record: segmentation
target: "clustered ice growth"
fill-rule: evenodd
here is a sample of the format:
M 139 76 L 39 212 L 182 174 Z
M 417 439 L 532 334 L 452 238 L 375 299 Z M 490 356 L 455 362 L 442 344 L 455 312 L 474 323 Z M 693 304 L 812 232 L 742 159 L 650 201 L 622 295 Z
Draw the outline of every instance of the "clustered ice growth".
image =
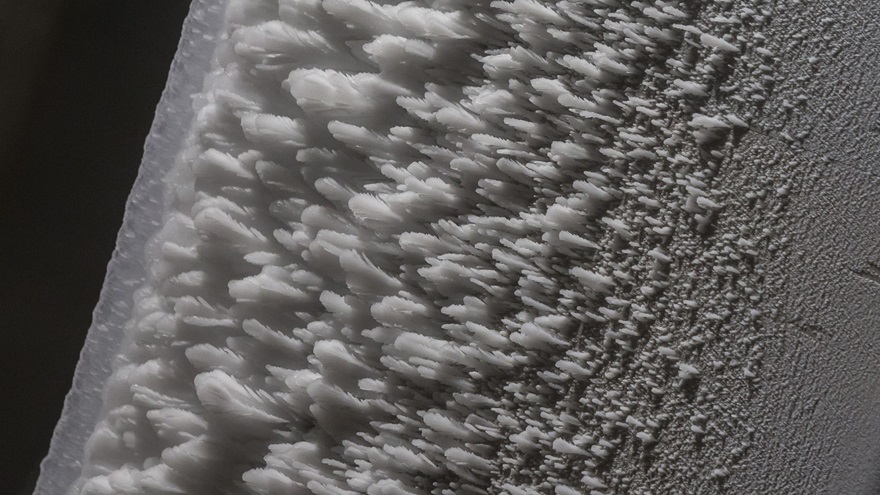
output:
M 671 486 L 694 493 L 728 478 L 749 447 L 751 435 L 742 406 L 759 377 L 761 273 L 754 260 L 769 233 L 744 222 L 765 200 L 717 188 L 717 175 L 744 158 L 733 151 L 766 94 L 773 58 L 760 31 L 768 14 L 752 2 L 616 1 L 503 1 L 231 0 L 216 70 L 207 76 L 190 145 L 169 180 L 172 210 L 152 247 L 151 283 L 139 291 L 126 345 L 106 390 L 106 412 L 89 443 L 87 464 L 75 490 L 83 494 L 165 493 L 346 494 L 492 493 L 527 494 L 666 493 Z

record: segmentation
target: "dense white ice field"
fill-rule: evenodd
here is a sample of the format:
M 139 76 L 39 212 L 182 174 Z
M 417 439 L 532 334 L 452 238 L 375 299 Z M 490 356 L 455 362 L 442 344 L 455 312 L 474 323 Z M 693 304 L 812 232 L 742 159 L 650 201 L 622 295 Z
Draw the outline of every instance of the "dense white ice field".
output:
M 880 485 L 880 361 L 877 335 L 880 292 L 880 191 L 878 187 L 880 3 L 872 1 L 496 1 L 233 0 L 196 2 L 159 112 L 88 343 L 38 487 L 38 493 L 233 493 L 281 494 L 575 493 L 875 493 Z M 203 87 L 190 128 L 189 95 Z

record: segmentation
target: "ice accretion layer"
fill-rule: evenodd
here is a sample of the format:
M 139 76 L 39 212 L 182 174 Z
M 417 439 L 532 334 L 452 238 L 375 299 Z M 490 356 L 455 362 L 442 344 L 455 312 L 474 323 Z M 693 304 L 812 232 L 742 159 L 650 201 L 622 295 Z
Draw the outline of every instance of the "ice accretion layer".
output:
M 774 461 L 774 452 L 789 452 L 781 418 L 788 407 L 789 357 L 806 332 L 821 340 L 828 329 L 796 319 L 783 269 L 799 255 L 791 246 L 807 219 L 799 200 L 824 180 L 816 167 L 826 149 L 810 148 L 810 127 L 787 128 L 808 105 L 807 82 L 835 52 L 828 29 L 837 19 L 785 23 L 822 7 L 795 1 L 438 0 L 405 2 L 354 0 L 231 0 L 186 142 L 166 180 L 167 203 L 160 230 L 147 247 L 146 282 L 137 290 L 113 371 L 104 389 L 103 411 L 89 440 L 75 495 L 217 493 L 348 495 L 750 493 L 791 493 L 836 487 L 840 445 L 812 454 L 817 476 L 792 486 L 802 465 Z

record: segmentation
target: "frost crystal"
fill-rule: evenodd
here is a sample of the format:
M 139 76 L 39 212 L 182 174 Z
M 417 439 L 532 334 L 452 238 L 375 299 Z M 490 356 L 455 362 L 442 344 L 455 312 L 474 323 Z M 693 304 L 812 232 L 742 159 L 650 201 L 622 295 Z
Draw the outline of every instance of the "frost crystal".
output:
M 48 494 L 71 482 L 71 493 L 89 495 L 152 493 L 355 494 L 627 494 L 785 491 L 755 456 L 789 444 L 758 429 L 773 423 L 787 380 L 775 376 L 798 345 L 804 326 L 780 315 L 787 288 L 781 267 L 793 234 L 792 197 L 812 186 L 800 153 L 810 131 L 761 132 L 797 107 L 779 90 L 774 67 L 802 56 L 771 13 L 784 17 L 786 1 L 506 1 L 228 0 L 223 29 L 213 42 L 214 60 L 197 97 L 189 136 L 166 180 L 167 204 L 160 226 L 147 247 L 145 276 L 125 316 L 124 339 L 104 388 L 102 413 L 76 412 L 95 395 L 71 395 L 59 436 L 94 425 L 80 472 L 55 467 L 83 446 L 57 437 L 39 491 Z M 112 346 L 89 341 L 76 384 L 94 386 L 106 377 L 86 380 L 95 346 Z M 185 42 L 210 34 L 197 1 Z M 166 95 L 158 120 L 174 112 L 181 97 Z M 123 326 L 111 318 L 102 328 L 118 337 Z M 125 233 L 141 213 L 134 197 Z M 188 54 L 185 43 L 170 88 Z M 161 168 L 144 168 L 154 181 Z

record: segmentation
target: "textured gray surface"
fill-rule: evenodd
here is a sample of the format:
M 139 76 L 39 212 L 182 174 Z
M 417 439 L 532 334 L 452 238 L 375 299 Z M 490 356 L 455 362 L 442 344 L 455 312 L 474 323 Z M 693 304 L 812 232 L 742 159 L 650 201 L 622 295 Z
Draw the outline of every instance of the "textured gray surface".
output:
M 758 123 L 773 140 L 762 141 L 789 165 L 781 168 L 796 190 L 780 219 L 780 235 L 791 239 L 768 263 L 768 279 L 780 288 L 773 304 L 778 313 L 767 325 L 766 375 L 754 401 L 756 437 L 755 447 L 741 477 L 740 493 L 781 493 L 876 494 L 880 488 L 880 329 L 880 187 L 880 74 L 879 3 L 870 1 L 802 2 L 775 11 L 766 35 L 776 45 L 778 81 Z

